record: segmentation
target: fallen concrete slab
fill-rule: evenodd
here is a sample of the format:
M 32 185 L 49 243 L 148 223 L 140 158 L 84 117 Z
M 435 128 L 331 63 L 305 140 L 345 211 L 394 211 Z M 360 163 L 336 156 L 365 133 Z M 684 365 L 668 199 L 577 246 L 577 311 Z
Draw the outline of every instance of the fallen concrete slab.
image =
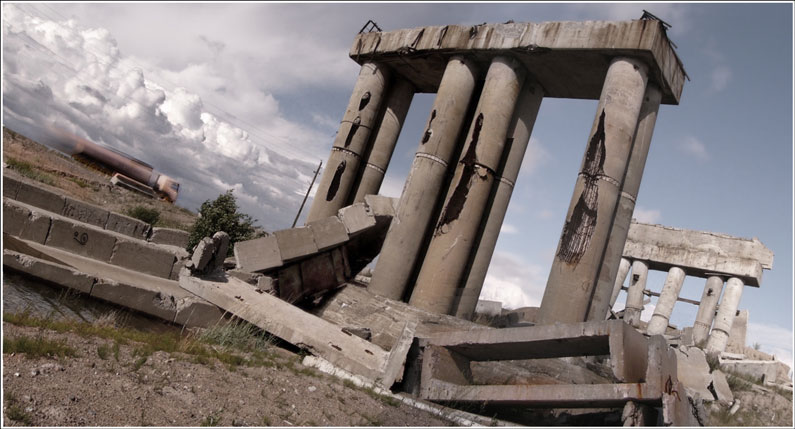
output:
M 676 349 L 677 363 L 677 372 L 679 375 L 679 379 L 684 388 L 690 390 L 704 400 L 711 401 L 715 399 L 709 387 L 712 382 L 712 377 L 710 373 L 710 369 L 703 351 L 696 347 L 680 347 Z
M 402 346 L 394 349 L 389 353 L 376 345 L 344 331 L 341 327 L 330 323 L 266 293 L 260 293 L 252 286 L 234 277 L 224 277 L 218 281 L 193 277 L 186 271 L 182 272 L 179 283 L 181 287 L 209 301 L 230 313 L 253 324 L 270 333 L 315 355 L 322 357 L 338 367 L 388 388 L 399 378 L 400 368 L 407 352 L 410 340 L 401 342 Z M 404 327 L 404 338 L 413 338 L 413 329 L 410 325 Z

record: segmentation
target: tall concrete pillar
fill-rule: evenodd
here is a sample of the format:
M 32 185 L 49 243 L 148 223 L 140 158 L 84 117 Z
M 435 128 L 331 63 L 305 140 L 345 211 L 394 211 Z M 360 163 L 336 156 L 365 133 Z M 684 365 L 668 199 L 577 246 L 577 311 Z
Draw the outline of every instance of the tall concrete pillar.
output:
M 355 193 L 354 202 L 363 202 L 366 195 L 378 193 L 398 139 L 415 91 L 414 86 L 408 81 L 402 78 L 397 78 L 391 86 L 384 111 L 380 121 L 367 158 L 366 165 L 362 170 L 362 175 Z
M 368 61 L 362 67 L 337 134 L 306 221 L 309 222 L 336 215 L 337 211 L 345 205 L 351 195 L 368 145 L 370 134 L 378 118 L 387 87 L 390 72 L 386 67 Z
M 648 275 L 648 264 L 644 261 L 636 260 L 632 262 L 630 282 L 628 289 L 623 320 L 636 328 L 640 327 L 641 315 L 644 307 L 643 300 L 643 293 L 645 289 Z
M 609 303 L 605 316 L 605 318 L 609 316 L 609 312 L 613 307 L 622 288 L 625 282 L 631 266 L 631 262 L 625 258 L 621 258 L 614 284 Z
M 443 208 L 436 226 L 409 302 L 413 306 L 436 313 L 451 314 L 458 288 L 464 285 L 466 267 L 478 234 L 484 214 L 495 180 L 495 174 L 502 160 L 508 130 L 525 76 L 524 67 L 517 60 L 507 57 L 495 57 L 489 67 L 474 119 L 467 137 L 467 144 L 457 165 Z
M 727 281 L 717 314 L 714 320 L 712 330 L 709 336 L 705 351 L 708 353 L 720 353 L 724 351 L 728 342 L 729 335 L 738 307 L 744 286 L 743 281 L 733 276 Z
M 707 339 L 715 315 L 715 311 L 723 288 L 724 283 L 723 279 L 717 276 L 710 276 L 707 280 L 700 302 L 693 328 L 693 341 L 697 344 Z
M 538 316 L 538 324 L 586 322 L 592 298 L 611 232 L 623 180 L 629 162 L 630 152 L 646 88 L 647 78 L 647 67 L 641 60 L 619 57 L 612 61 L 607 72 L 590 137 L 575 187 L 561 237 L 551 269 Z
M 451 159 L 455 153 L 459 136 L 477 80 L 476 69 L 473 63 L 461 56 L 455 56 L 448 62 L 433 105 L 432 110 L 401 197 L 397 211 L 387 234 L 368 290 L 385 297 L 401 300 L 418 263 L 418 257 L 438 199 L 443 196 L 442 189 Z
M 497 181 L 491 205 L 487 210 L 488 215 L 481 233 L 481 238 L 475 247 L 465 284 L 458 295 L 454 313 L 455 316 L 468 320 L 472 318 L 490 264 L 500 231 L 520 169 L 543 97 L 543 90 L 539 85 L 528 78 L 525 82 L 519 97 L 513 118 L 507 134 L 507 144 L 504 153 L 505 158 L 503 167 L 498 173 Z
M 654 312 L 649 322 L 647 329 L 647 334 L 650 335 L 664 334 L 668 325 L 669 319 L 682 287 L 685 276 L 685 271 L 678 267 L 670 268 L 662 290 L 656 304 Z
M 647 85 L 637 127 L 635 133 L 630 159 L 627 168 L 610 237 L 608 241 L 607 247 L 588 315 L 588 320 L 604 320 L 604 315 L 608 313 L 615 300 L 612 294 L 616 280 L 616 275 L 618 271 L 629 229 L 647 157 L 661 99 L 661 91 L 654 83 Z

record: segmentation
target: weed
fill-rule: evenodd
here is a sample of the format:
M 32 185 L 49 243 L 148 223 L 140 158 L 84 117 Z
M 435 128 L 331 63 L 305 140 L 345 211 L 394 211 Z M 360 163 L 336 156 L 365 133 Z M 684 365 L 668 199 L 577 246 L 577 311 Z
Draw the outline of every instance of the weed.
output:
M 112 350 L 114 358 L 117 362 L 119 361 L 120 349 L 120 344 L 118 341 L 114 341 L 114 343 L 112 347 Z
M 100 345 L 97 349 L 97 354 L 102 360 L 106 360 L 108 357 L 110 349 L 111 348 L 104 344 Z
M 5 396 L 6 404 L 7 405 L 5 414 L 9 419 L 17 421 L 23 423 L 24 425 L 31 426 L 33 425 L 32 418 L 17 402 L 16 395 L 12 392 L 5 392 Z
M 146 362 L 148 358 L 148 356 L 142 356 L 136 360 L 133 365 L 132 371 L 134 372 L 139 370 Z
M 266 415 L 262 417 L 262 425 L 265 426 L 272 426 L 271 420 L 270 420 L 269 416 Z
M 726 374 L 726 379 L 730 389 L 734 392 L 743 391 L 749 391 L 753 389 L 750 382 L 734 374 Z
M 271 336 L 255 326 L 241 319 L 234 319 L 227 322 L 220 322 L 202 332 L 199 336 L 200 341 L 210 344 L 215 344 L 224 347 L 233 347 L 245 351 L 265 351 L 272 347 L 274 341 Z
M 373 398 L 381 402 L 386 405 L 390 406 L 395 407 L 399 406 L 400 401 L 396 399 L 389 396 L 383 395 L 378 393 L 372 388 L 366 388 L 362 389 L 359 389 L 366 393 Z
M 352 381 L 348 379 L 343 379 L 343 386 L 352 389 L 358 389 L 358 386 Z
M 89 186 L 89 183 L 84 180 L 80 178 L 74 177 L 70 177 L 69 180 L 73 182 L 82 188 L 85 188 Z
M 202 421 L 201 425 L 202 427 L 219 426 L 221 421 L 220 410 L 217 416 L 217 414 L 213 414 L 209 415 Z
M 34 338 L 23 336 L 12 338 L 3 337 L 3 353 L 25 353 L 29 358 L 40 357 L 72 357 L 77 356 L 76 350 L 66 345 L 65 342 L 54 341 L 39 337 Z
M 49 175 L 39 171 L 30 163 L 10 157 L 6 157 L 6 161 L 9 167 L 24 176 L 32 179 L 41 182 L 51 185 L 54 185 L 54 179 Z
M 157 223 L 160 217 L 160 212 L 156 209 L 143 206 L 139 205 L 126 210 L 126 214 L 131 217 L 138 219 L 151 225 Z

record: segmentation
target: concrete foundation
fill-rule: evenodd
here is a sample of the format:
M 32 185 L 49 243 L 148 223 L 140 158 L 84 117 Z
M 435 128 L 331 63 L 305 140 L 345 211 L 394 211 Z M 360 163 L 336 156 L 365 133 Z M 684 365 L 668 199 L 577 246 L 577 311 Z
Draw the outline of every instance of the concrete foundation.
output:
M 732 277 L 727 281 L 717 314 L 713 323 L 713 327 L 708 340 L 705 351 L 709 353 L 720 353 L 725 351 L 728 341 L 729 334 L 735 317 L 744 286 L 743 281 L 736 277 Z
M 362 158 L 366 152 L 371 132 L 376 124 L 385 94 L 390 73 L 388 68 L 372 62 L 363 64 L 348 105 L 335 139 L 327 165 L 320 180 L 317 192 L 307 216 L 307 223 L 327 217 L 336 215 L 337 211 L 348 204 L 355 192 L 355 182 L 364 164 Z
M 589 310 L 613 225 L 623 180 L 628 166 L 633 139 L 646 89 L 648 68 L 644 63 L 635 59 L 620 57 L 612 61 L 605 80 L 596 115 L 561 237 L 552 266 L 542 301 L 539 317 L 540 324 L 581 322 L 587 320 Z M 599 317 L 606 313 L 604 308 Z
M 484 214 L 495 179 L 495 174 L 501 162 L 508 129 L 524 79 L 525 72 L 517 61 L 504 57 L 496 57 L 489 68 L 473 122 L 467 137 L 467 144 L 458 163 L 439 219 L 433 231 L 433 235 L 409 303 L 424 310 L 452 314 L 456 296 L 465 282 L 466 266 L 475 245 Z
M 455 152 L 459 136 L 476 82 L 476 70 L 474 65 L 462 57 L 453 57 L 449 61 L 437 93 L 427 125 L 402 194 L 396 216 L 389 229 L 369 289 L 375 293 L 393 299 L 400 300 L 407 288 L 417 266 L 423 262 L 418 260 L 423 244 L 425 232 L 429 229 L 436 203 L 440 196 L 449 165 Z
M 724 283 L 723 278 L 716 276 L 711 276 L 707 279 L 698 309 L 695 321 L 693 327 L 693 341 L 697 344 L 706 341 L 714 318 L 716 308 L 721 295 Z
M 664 334 L 668 326 L 669 319 L 682 287 L 685 276 L 684 270 L 677 267 L 672 267 L 669 271 L 662 290 L 647 328 L 647 335 L 653 335 Z
M 483 227 L 471 261 L 465 283 L 456 300 L 454 314 L 465 319 L 471 319 L 483 285 L 509 203 L 530 138 L 543 96 L 543 90 L 530 79 L 526 79 L 508 132 L 508 145 L 505 150 L 505 159 L 501 168 L 498 172 L 498 178 L 491 202 L 486 211 L 487 222 Z

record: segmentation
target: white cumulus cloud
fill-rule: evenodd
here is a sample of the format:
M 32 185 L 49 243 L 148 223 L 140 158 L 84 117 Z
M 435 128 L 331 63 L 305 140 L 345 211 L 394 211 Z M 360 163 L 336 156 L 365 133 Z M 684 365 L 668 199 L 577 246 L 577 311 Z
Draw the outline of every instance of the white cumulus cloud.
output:
M 709 154 L 706 145 L 702 141 L 697 138 L 693 136 L 687 136 L 679 143 L 679 149 L 686 154 L 700 161 L 705 161 L 709 159 Z
M 520 256 L 512 253 L 501 251 L 495 251 L 479 299 L 502 302 L 503 308 L 513 309 L 528 306 L 539 306 L 541 301 L 546 284 L 546 274 L 540 266 L 529 263 Z
M 633 213 L 633 218 L 639 222 L 643 223 L 654 224 L 658 224 L 662 217 L 660 210 L 652 209 L 647 209 L 641 206 L 636 206 Z
M 766 353 L 773 355 L 779 360 L 787 364 L 793 370 L 793 331 L 789 329 L 774 325 L 749 321 L 747 329 L 746 340 L 747 345 L 751 346 L 755 343 L 760 344 L 760 350 Z

